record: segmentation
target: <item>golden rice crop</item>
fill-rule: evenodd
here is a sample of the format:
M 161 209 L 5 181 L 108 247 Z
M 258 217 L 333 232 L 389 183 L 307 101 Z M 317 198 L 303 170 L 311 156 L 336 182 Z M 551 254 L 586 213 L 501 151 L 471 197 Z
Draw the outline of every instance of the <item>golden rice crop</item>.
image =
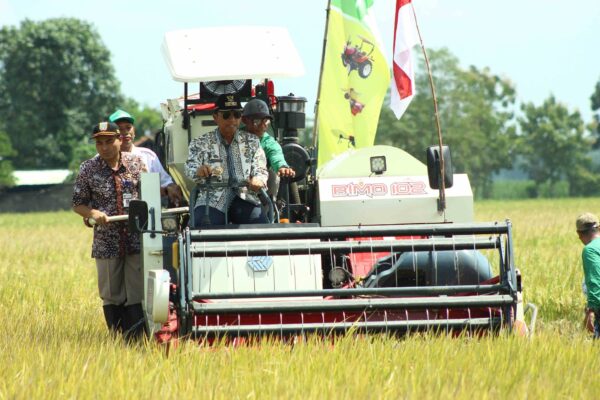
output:
M 585 300 L 581 292 L 581 246 L 574 231 L 574 218 L 583 211 L 600 212 L 600 198 L 553 200 L 482 202 L 476 204 L 477 220 L 513 220 L 516 261 L 523 275 L 525 301 L 536 303 L 540 310 L 536 338 L 529 340 L 503 334 L 497 337 L 478 338 L 419 335 L 401 339 L 378 336 L 368 338 L 349 336 L 335 342 L 310 339 L 293 346 L 273 343 L 237 348 L 222 346 L 207 348 L 186 341 L 167 355 L 164 348 L 151 343 L 128 345 L 108 335 L 97 294 L 94 263 L 90 256 L 91 233 L 74 213 L 0 214 L 0 399 L 39 398 L 150 398 L 179 399 L 192 397 L 218 399 L 309 398 L 356 399 L 408 398 L 594 398 L 600 389 L 597 376 L 600 365 L 600 348 L 580 327 Z

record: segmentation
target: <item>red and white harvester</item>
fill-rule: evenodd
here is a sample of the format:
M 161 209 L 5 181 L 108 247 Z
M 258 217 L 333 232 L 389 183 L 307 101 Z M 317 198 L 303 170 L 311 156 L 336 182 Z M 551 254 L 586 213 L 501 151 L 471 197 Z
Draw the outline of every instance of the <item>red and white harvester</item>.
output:
M 303 73 L 303 64 L 286 30 L 273 27 L 231 27 L 184 30 L 166 33 L 162 50 L 173 79 L 184 84 L 184 96 L 161 105 L 165 128 L 158 136 L 162 161 L 191 203 L 189 208 L 162 209 L 157 174 L 143 174 L 140 201 L 132 202 L 129 212 L 129 227 L 142 229 L 142 253 L 146 295 L 144 305 L 149 331 L 162 342 L 178 337 L 235 339 L 268 335 L 287 338 L 314 332 L 323 335 L 347 332 L 368 333 L 374 332 L 399 333 L 429 331 L 480 333 L 499 330 L 526 332 L 520 275 L 515 265 L 511 222 L 507 221 L 484 223 L 473 221 L 473 197 L 467 175 L 452 173 L 449 149 L 442 147 L 445 169 L 441 175 L 439 146 L 427 149 L 427 166 L 399 148 L 380 146 L 350 150 L 317 169 L 315 150 L 301 145 L 305 127 L 304 98 L 293 95 L 276 96 L 272 79 L 296 77 Z M 297 175 L 291 181 L 282 180 L 276 195 L 264 197 L 271 224 L 211 226 L 201 229 L 191 225 L 195 195 L 199 192 L 210 196 L 211 184 L 196 185 L 182 173 L 190 140 L 216 128 L 211 115 L 218 94 L 237 92 L 244 103 L 254 97 L 264 99 L 273 111 L 272 135 L 281 143 L 286 159 Z M 240 38 L 254 46 L 239 46 Z

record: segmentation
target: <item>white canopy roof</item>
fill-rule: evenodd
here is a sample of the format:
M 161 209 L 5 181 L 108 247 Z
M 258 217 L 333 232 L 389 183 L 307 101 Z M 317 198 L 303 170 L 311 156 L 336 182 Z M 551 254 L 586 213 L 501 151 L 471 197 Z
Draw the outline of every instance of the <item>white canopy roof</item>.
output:
M 237 26 L 233 27 L 213 27 L 166 32 L 162 47 L 163 55 L 173 79 L 182 82 L 193 82 L 238 79 L 256 79 L 290 77 L 300 76 L 304 74 L 304 66 L 287 30 L 280 27 Z

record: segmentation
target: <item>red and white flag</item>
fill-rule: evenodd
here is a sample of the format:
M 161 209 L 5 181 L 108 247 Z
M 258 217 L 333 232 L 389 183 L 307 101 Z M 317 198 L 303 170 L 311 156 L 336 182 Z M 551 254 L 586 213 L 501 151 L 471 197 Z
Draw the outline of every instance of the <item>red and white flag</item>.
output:
M 394 33 L 393 66 L 393 78 L 391 82 L 391 102 L 390 107 L 399 120 L 406 110 L 415 93 L 414 74 L 412 55 L 412 47 L 419 43 L 419 39 L 414 16 L 411 0 L 396 0 L 396 9 Z

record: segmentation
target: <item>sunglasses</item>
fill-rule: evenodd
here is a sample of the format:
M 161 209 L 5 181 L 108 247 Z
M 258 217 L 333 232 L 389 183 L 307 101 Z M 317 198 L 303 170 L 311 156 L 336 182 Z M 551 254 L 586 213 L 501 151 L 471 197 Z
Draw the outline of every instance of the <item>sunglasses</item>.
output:
M 253 121 L 253 125 L 258 126 L 264 122 L 265 122 L 267 126 L 269 125 L 270 121 L 268 118 L 263 118 L 261 119 L 254 119 Z
M 234 118 L 236 119 L 240 119 L 242 115 L 241 111 L 235 110 L 231 111 L 219 111 L 219 112 L 223 118 L 224 119 L 228 119 L 233 115 Z

